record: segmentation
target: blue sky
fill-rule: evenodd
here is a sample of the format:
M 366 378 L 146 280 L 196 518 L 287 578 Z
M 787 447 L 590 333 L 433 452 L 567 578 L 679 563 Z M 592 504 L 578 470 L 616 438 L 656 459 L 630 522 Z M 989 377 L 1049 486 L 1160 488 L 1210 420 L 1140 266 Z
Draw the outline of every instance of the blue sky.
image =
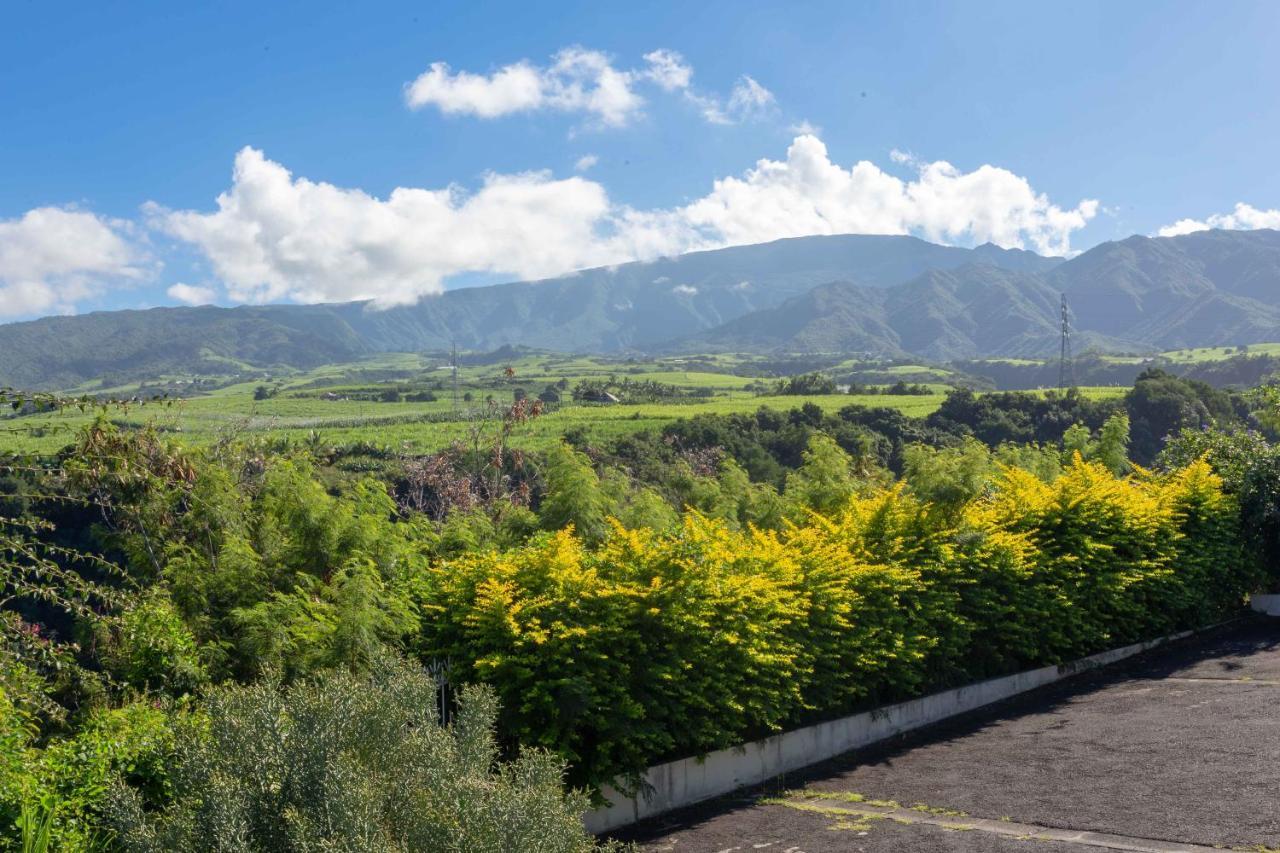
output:
M 406 302 L 457 284 L 542 276 L 583 266 L 794 234 L 856 230 L 911 233 L 953 244 L 993 241 L 1048 251 L 1077 251 L 1116 237 L 1198 227 L 1280 227 L 1280 172 L 1274 165 L 1280 118 L 1277 3 L 598 3 L 212 3 L 208 4 L 16 2 L 0 15 L 0 321 L 58 312 L 193 302 L 296 301 L 372 298 L 384 304 Z

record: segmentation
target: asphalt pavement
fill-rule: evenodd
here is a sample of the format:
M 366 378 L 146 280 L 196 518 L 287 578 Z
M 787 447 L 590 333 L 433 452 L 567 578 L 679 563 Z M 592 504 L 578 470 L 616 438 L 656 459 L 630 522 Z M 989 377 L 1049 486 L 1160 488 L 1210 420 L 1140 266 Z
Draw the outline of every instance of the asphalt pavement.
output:
M 1109 849 L 1155 853 L 1231 849 L 1280 853 L 1280 619 L 1257 619 L 1184 640 L 1141 656 L 770 782 L 764 786 L 651 820 L 618 836 L 639 842 L 643 851 L 689 853 L 865 851 L 869 853 L 1003 853 L 1010 850 L 1079 853 Z

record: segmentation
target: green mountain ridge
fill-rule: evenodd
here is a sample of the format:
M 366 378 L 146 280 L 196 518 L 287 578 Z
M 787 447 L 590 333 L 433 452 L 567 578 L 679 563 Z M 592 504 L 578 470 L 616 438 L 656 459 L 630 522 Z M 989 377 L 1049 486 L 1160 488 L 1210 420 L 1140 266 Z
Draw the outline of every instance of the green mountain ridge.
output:
M 835 279 L 848 279 L 869 287 L 890 287 L 930 269 L 959 267 L 977 258 L 1023 270 L 1049 270 L 1061 260 L 988 245 L 972 249 L 941 246 L 906 236 L 838 235 L 787 239 L 585 271 L 549 280 L 453 290 L 408 306 L 377 310 L 366 303 L 180 308 L 104 312 L 0 325 L 0 385 L 34 388 L 69 388 L 107 375 L 137 378 L 177 374 L 224 374 L 227 359 L 259 367 L 291 366 L 301 368 L 383 352 L 445 350 L 455 342 L 460 348 L 489 350 L 508 344 L 571 352 L 613 352 L 645 349 L 728 322 Z
M 797 238 L 583 271 L 553 279 L 453 290 L 412 305 L 380 310 L 366 303 L 179 308 L 105 312 L 0 325 L 0 386 L 67 388 L 109 376 L 137 380 L 169 375 L 225 375 L 231 363 L 259 369 L 281 366 L 305 368 L 379 353 L 447 350 L 453 343 L 473 351 L 518 346 L 565 352 L 694 352 L 702 350 L 803 353 L 865 353 L 940 361 L 987 357 L 1046 356 L 1058 351 L 1060 293 L 1070 304 L 1077 350 L 1150 351 L 1280 340 L 1280 230 L 1200 232 L 1173 238 L 1133 237 L 1100 245 L 1067 261 L 986 245 L 971 249 L 941 246 L 906 236 L 844 235 Z
M 1046 271 L 1018 270 L 977 263 L 948 270 L 932 270 L 889 289 L 871 289 L 850 281 L 830 282 L 775 306 L 668 345 L 670 351 L 724 350 L 809 353 L 866 352 L 888 357 L 914 356 L 940 361 L 986 357 L 1042 357 L 1056 353 L 1060 337 L 1060 294 L 1069 300 L 1076 349 L 1096 348 L 1105 351 L 1154 351 L 1188 347 L 1258 343 L 1280 338 L 1280 231 L 1208 231 L 1172 238 L 1134 237 L 1101 245 Z

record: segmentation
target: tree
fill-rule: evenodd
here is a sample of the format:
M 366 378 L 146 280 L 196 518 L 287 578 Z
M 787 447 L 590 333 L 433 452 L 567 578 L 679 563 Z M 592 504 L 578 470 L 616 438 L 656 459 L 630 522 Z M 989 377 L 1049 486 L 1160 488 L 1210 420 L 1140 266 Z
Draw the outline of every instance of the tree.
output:
M 543 477 L 546 491 L 538 511 L 540 520 L 544 529 L 559 530 L 571 525 L 584 540 L 597 543 L 606 535 L 608 527 L 606 520 L 610 512 L 609 504 L 598 477 L 586 456 L 561 441 L 548 452 L 544 462 Z
M 1094 443 L 1089 429 L 1082 424 L 1076 423 L 1067 428 L 1062 437 L 1062 456 L 1063 464 L 1067 465 L 1071 464 L 1073 457 L 1077 454 L 1086 459 L 1090 457 L 1093 451 Z
M 990 450 L 980 442 L 970 437 L 960 447 L 936 449 L 921 445 L 912 445 L 904 450 L 904 469 L 903 478 L 918 498 L 949 511 L 956 509 L 980 495 L 988 488 L 997 471 Z
M 843 508 L 865 483 L 864 479 L 855 474 L 853 457 L 842 449 L 831 437 L 817 432 L 810 439 L 800 468 L 787 475 L 785 494 L 794 511 L 808 509 L 825 514 L 831 514 Z
M 823 374 L 815 372 L 791 377 L 778 383 L 774 393 L 782 395 L 826 395 L 836 393 L 836 384 L 833 379 Z
M 1128 456 L 1130 425 L 1129 418 L 1125 413 L 1119 412 L 1108 418 L 1100 431 L 1098 442 L 1091 457 L 1100 462 L 1117 475 L 1125 474 L 1131 467 Z
M 1168 438 L 1183 430 L 1208 427 L 1221 420 L 1226 427 L 1235 419 L 1229 396 L 1203 383 L 1179 378 L 1157 368 L 1151 368 L 1141 373 L 1124 399 L 1131 426 L 1131 451 L 1133 460 L 1142 465 L 1150 465 Z

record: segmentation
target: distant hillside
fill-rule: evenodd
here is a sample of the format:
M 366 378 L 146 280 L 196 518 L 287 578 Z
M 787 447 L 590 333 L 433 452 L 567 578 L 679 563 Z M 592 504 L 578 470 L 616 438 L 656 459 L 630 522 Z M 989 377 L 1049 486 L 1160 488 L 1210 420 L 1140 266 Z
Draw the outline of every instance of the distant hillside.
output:
M 1228 231 L 1214 230 L 1170 238 L 1131 237 L 1123 241 L 1104 243 L 1051 271 L 1045 280 L 1066 293 L 1080 327 L 1139 346 L 1164 350 L 1185 347 L 1251 343 L 1276 340 L 1280 324 L 1280 230 Z
M 107 312 L 0 326 L 0 385 L 60 389 L 103 378 L 141 380 L 168 374 L 218 374 L 282 365 L 303 368 L 375 353 L 447 349 L 454 340 L 463 349 L 489 350 L 508 345 L 567 352 L 728 350 L 811 354 L 868 352 L 933 360 L 1050 355 L 1058 346 L 1058 299 L 1065 292 L 1072 310 L 1077 350 L 1147 351 L 1280 340 L 1280 231 L 1207 231 L 1173 238 L 1134 237 L 1101 245 L 1068 261 L 986 245 L 973 249 L 938 246 L 911 237 L 853 235 L 799 238 L 586 271 L 550 280 L 451 291 L 406 307 L 380 311 L 361 303 Z
M 888 289 L 869 289 L 853 282 L 832 282 L 779 304 L 668 345 L 678 350 L 722 349 L 808 353 L 865 351 L 892 357 L 914 355 L 940 361 L 981 357 L 1051 355 L 1059 344 L 1059 293 L 1065 293 L 1072 311 L 1077 349 L 1152 351 L 1198 346 L 1246 344 L 1280 339 L 1280 231 L 1248 231 L 1210 231 L 1172 238 L 1135 237 L 1103 244 L 1045 272 L 977 265 L 942 271 L 934 270 Z
M 978 261 L 1013 270 L 1046 272 L 1061 260 L 987 245 L 973 249 L 939 246 L 912 237 L 847 235 L 798 238 L 685 255 L 675 258 L 586 271 L 546 281 L 454 290 L 411 306 L 379 311 L 360 303 L 308 306 L 284 305 L 234 308 L 172 308 L 98 313 L 0 325 L 0 384 L 34 388 L 66 388 L 107 375 L 143 379 L 169 373 L 226 374 L 230 365 L 308 367 L 372 353 L 447 349 L 454 340 L 461 348 L 486 350 L 509 344 L 563 351 L 602 352 L 649 348 L 723 324 L 754 311 L 770 308 L 827 281 L 846 280 L 870 288 L 887 288 L 932 269 L 951 269 Z
M 842 281 L 823 285 L 772 308 L 752 314 L 674 344 L 672 349 L 688 351 L 783 351 L 805 353 L 863 352 L 886 358 L 918 357 L 937 362 L 986 356 L 1008 356 L 1040 353 L 1058 345 L 1059 293 L 1040 276 L 983 265 L 970 265 L 956 270 L 928 272 L 894 288 L 874 289 Z

